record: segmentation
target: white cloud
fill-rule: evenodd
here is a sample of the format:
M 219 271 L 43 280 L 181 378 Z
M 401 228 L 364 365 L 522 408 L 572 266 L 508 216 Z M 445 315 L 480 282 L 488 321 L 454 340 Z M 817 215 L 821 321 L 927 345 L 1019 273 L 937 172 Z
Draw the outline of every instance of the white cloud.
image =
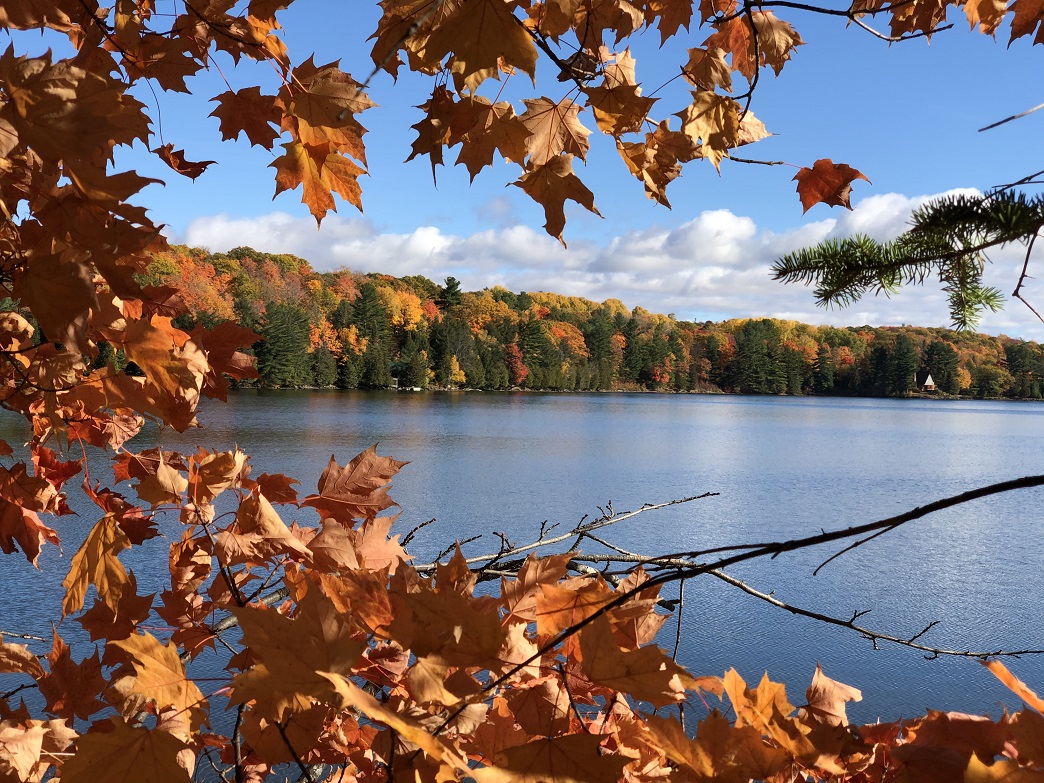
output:
M 516 225 L 491 228 L 468 236 L 449 235 L 432 226 L 422 226 L 407 234 L 379 233 L 365 219 L 328 216 L 319 231 L 311 219 L 278 213 L 247 219 L 218 215 L 191 222 L 182 240 L 220 252 L 242 244 L 276 253 L 293 253 L 309 260 L 318 271 L 346 267 L 360 272 L 378 271 L 396 275 L 422 274 L 438 282 L 450 275 L 459 278 L 467 291 L 500 284 L 512 290 L 544 290 L 601 300 L 613 298 L 688 320 L 719 320 L 732 317 L 773 316 L 819 324 L 856 325 L 911 324 L 942 327 L 949 322 L 944 296 L 930 280 L 923 288 L 912 287 L 891 298 L 870 296 L 848 309 L 820 309 L 808 288 L 782 285 L 770 279 L 769 266 L 779 255 L 828 238 L 864 233 L 882 241 L 905 230 L 911 211 L 934 196 L 883 194 L 862 199 L 853 211 L 778 233 L 759 228 L 753 219 L 723 210 L 706 211 L 675 229 L 655 228 L 608 237 L 603 243 L 573 240 L 567 250 L 537 228 Z M 1012 300 L 1003 312 L 984 316 L 982 330 L 1044 340 L 1044 326 L 1020 303 Z M 1019 276 L 1021 258 L 1018 247 L 995 253 L 987 275 L 987 283 L 1009 292 Z M 1038 300 L 1044 305 L 1044 286 Z

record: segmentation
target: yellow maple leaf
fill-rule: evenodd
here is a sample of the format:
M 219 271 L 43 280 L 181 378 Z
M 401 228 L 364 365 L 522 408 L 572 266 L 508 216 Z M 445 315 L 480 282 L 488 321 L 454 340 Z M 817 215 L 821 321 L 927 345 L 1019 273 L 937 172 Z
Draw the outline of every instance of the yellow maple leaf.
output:
M 82 545 L 70 561 L 70 569 L 62 584 L 66 589 L 62 607 L 63 618 L 78 611 L 83 607 L 87 588 L 92 583 L 95 587 L 99 598 L 112 610 L 116 611 L 125 586 L 129 583 L 127 572 L 116 556 L 123 550 L 131 546 L 128 536 L 122 529 L 115 514 L 108 514 L 95 524 Z
M 77 752 L 62 765 L 61 778 L 64 783 L 125 783 L 130 780 L 152 783 L 191 783 L 189 772 L 179 763 L 179 755 L 186 747 L 185 743 L 166 731 L 128 726 L 122 718 L 114 718 L 93 726 L 91 730 L 77 740 Z
M 153 636 L 147 632 L 143 634 L 133 634 L 126 639 L 109 642 L 110 646 L 120 649 L 129 657 L 133 675 L 132 681 L 125 684 L 121 690 L 125 693 L 137 694 L 156 703 L 157 711 L 170 707 L 182 715 L 187 715 L 193 731 L 197 731 L 205 719 L 207 703 L 198 687 L 188 677 L 176 647 L 172 643 L 162 644 Z

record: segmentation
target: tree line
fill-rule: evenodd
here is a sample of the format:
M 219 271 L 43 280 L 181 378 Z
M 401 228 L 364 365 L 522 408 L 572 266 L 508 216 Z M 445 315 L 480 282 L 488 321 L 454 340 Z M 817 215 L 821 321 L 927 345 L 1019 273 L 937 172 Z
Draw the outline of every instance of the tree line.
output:
M 831 327 L 767 318 L 734 319 L 722 322 L 688 322 L 609 299 L 602 302 L 545 292 L 512 292 L 502 287 L 464 292 L 451 276 L 440 285 L 424 277 L 338 271 L 317 273 L 305 259 L 240 247 L 221 254 L 179 245 L 154 257 L 143 283 L 177 288 L 189 312 L 176 325 L 186 328 L 234 320 L 263 337 L 254 346 L 261 385 L 275 387 L 532 389 L 537 390 L 629 390 L 880 396 L 900 396 L 923 391 L 930 374 L 936 394 L 1041 399 L 1044 392 L 1044 351 L 1038 343 L 935 327 Z

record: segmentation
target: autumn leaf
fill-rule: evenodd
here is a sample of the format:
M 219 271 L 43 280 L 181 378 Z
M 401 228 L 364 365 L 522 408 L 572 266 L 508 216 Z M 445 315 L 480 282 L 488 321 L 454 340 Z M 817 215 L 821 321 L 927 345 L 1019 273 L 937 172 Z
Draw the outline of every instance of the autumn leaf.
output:
M 771 67 L 777 76 L 785 64 L 792 56 L 794 49 L 804 43 L 797 31 L 788 23 L 779 19 L 770 11 L 755 11 L 751 14 L 757 34 L 757 49 L 760 55 L 762 63 Z
M 1002 0 L 971 0 L 965 4 L 964 10 L 970 26 L 974 28 L 977 24 L 983 34 L 993 35 L 1003 20 L 1008 10 L 1008 4 Z
M 215 538 L 215 553 L 224 566 L 261 560 L 276 555 L 285 555 L 302 560 L 309 560 L 310 553 L 306 545 L 296 537 L 264 496 L 255 491 L 243 499 L 236 514 L 236 529 L 222 530 Z
M 202 452 L 196 458 L 190 459 L 186 487 L 187 495 L 197 503 L 210 503 L 226 489 L 239 487 L 249 473 L 248 459 L 246 454 L 237 449 L 229 452 Z
M 512 580 L 502 576 L 500 596 L 502 604 L 507 613 L 505 622 L 529 622 L 537 620 L 537 598 L 541 584 L 553 585 L 565 576 L 567 563 L 571 556 L 567 553 L 540 557 L 533 554 L 529 555 Z
M 682 131 L 694 142 L 701 142 L 701 153 L 720 171 L 720 161 L 727 155 L 729 150 L 740 145 L 741 111 L 739 105 L 734 99 L 707 91 L 692 92 L 693 102 L 684 110 L 676 115 L 682 119 Z
M 451 71 L 459 77 L 467 88 L 472 92 L 487 78 L 496 76 L 499 62 L 516 67 L 534 77 L 537 57 L 536 48 L 532 39 L 514 17 L 508 4 L 500 0 L 461 0 L 451 5 L 433 27 L 424 44 L 416 53 L 419 60 L 429 66 L 435 66 L 452 53 Z
M 190 783 L 191 779 L 188 772 L 178 761 L 179 754 L 186 748 L 185 743 L 166 731 L 132 727 L 119 717 L 94 726 L 77 740 L 77 752 L 62 765 L 62 783 L 124 783 L 128 781 L 139 781 L 151 783 Z
M 1042 699 L 1021 680 L 1011 673 L 1001 661 L 996 659 L 988 661 L 983 661 L 983 665 L 1000 681 L 1027 704 L 1039 712 L 1044 712 L 1044 699 Z
M 0 721 L 0 779 L 14 783 L 36 783 L 46 776 L 51 766 L 58 762 L 58 755 L 67 756 L 68 749 L 77 736 L 76 732 L 67 726 L 65 720 L 40 721 L 28 719 L 23 721 Z
M 451 125 L 450 143 L 463 142 L 455 164 L 463 164 L 467 167 L 472 181 L 483 167 L 492 165 L 494 153 L 499 153 L 506 161 L 521 163 L 528 154 L 526 144 L 530 131 L 515 114 L 513 106 L 506 101 L 493 104 L 481 96 L 471 96 L 457 105 L 471 108 L 471 112 L 459 112 L 454 115 Z
M 679 29 L 683 28 L 688 32 L 694 4 L 689 0 L 649 0 L 645 12 L 647 23 L 651 24 L 653 20 L 657 20 L 661 39 L 661 46 L 666 43 L 669 38 L 678 33 Z
M 443 164 L 443 147 L 449 142 L 452 121 L 456 113 L 457 104 L 452 93 L 444 87 L 439 86 L 434 89 L 429 100 L 417 108 L 425 112 L 425 116 L 411 127 L 419 133 L 405 162 L 412 160 L 419 155 L 428 155 L 431 164 L 433 180 L 435 180 L 435 166 Z
M 1017 761 L 1002 759 L 987 765 L 980 760 L 978 756 L 973 754 L 964 773 L 964 783 L 1042 783 L 1044 779 L 1044 772 L 1021 767 Z
M 70 561 L 70 569 L 61 586 L 67 588 L 62 607 L 63 617 L 78 612 L 83 606 L 87 588 L 93 584 L 100 599 L 113 611 L 117 611 L 122 594 L 129 581 L 127 573 L 117 556 L 121 551 L 130 547 L 130 542 L 113 515 L 107 514 L 94 525 L 83 544 Z
M 634 698 L 646 701 L 658 708 L 684 700 L 687 687 L 695 687 L 695 683 L 690 676 L 657 646 L 651 645 L 629 651 L 621 650 L 615 641 L 609 620 L 602 616 L 587 625 L 580 633 L 580 646 L 583 672 L 595 683 L 629 694 Z
M 320 673 L 333 687 L 341 709 L 351 707 L 371 719 L 387 726 L 395 731 L 403 738 L 417 746 L 433 759 L 445 763 L 451 767 L 467 773 L 473 772 L 468 766 L 465 759 L 441 739 L 432 735 L 416 721 L 408 716 L 393 711 L 382 705 L 372 696 L 361 689 L 345 676 L 337 673 Z
M 2 636 L 0 636 L 0 673 L 27 673 L 35 679 L 39 679 L 45 676 L 45 671 L 34 654 L 29 650 L 27 646 L 3 642 Z
M 336 211 L 336 206 L 329 189 L 322 182 L 320 167 L 326 152 L 320 151 L 313 152 L 299 141 L 283 143 L 284 154 L 269 165 L 276 169 L 276 184 L 275 197 L 285 190 L 293 190 L 303 185 L 302 199 L 319 224 L 329 211 Z
M 70 649 L 55 631 L 53 641 L 52 650 L 48 657 L 49 671 L 45 677 L 40 678 L 38 683 L 40 691 L 46 700 L 48 713 L 70 719 L 77 718 L 86 719 L 107 706 L 98 697 L 108 684 L 102 674 L 102 665 L 97 652 L 77 663 L 72 658 Z
M 138 625 L 149 616 L 155 594 L 143 596 L 137 595 L 137 582 L 132 570 L 128 575 L 128 581 L 121 594 L 115 610 L 97 597 L 92 607 L 78 617 L 77 621 L 89 635 L 91 642 L 101 639 L 112 640 L 126 639 L 136 629 Z
M 133 674 L 133 680 L 120 690 L 125 694 L 136 694 L 154 702 L 158 711 L 172 706 L 179 714 L 189 716 L 193 731 L 197 731 L 206 718 L 207 703 L 198 687 L 188 677 L 176 647 L 172 643 L 162 644 L 148 632 L 141 634 L 134 633 L 125 639 L 111 641 L 110 646 L 119 649 L 128 656 Z
M 602 737 L 591 734 L 570 734 L 564 736 L 539 738 L 522 745 L 504 748 L 494 760 L 495 765 L 469 770 L 478 783 L 595 783 L 621 779 L 624 768 L 630 763 L 630 759 L 620 755 L 610 755 L 602 752 Z
M 761 735 L 750 727 L 740 728 L 733 726 L 716 708 L 696 726 L 695 739 L 690 739 L 676 719 L 650 715 L 647 721 L 653 744 L 659 748 L 673 761 L 686 767 L 701 779 L 719 781 L 723 783 L 745 783 L 753 777 L 769 779 L 784 767 L 788 760 L 787 753 L 777 748 L 765 748 Z M 757 769 L 752 769 L 749 761 L 755 761 Z
M 0 551 L 10 554 L 20 549 L 30 563 L 37 567 L 38 557 L 44 541 L 58 545 L 60 540 L 55 530 L 43 524 L 37 514 L 13 503 L 0 500 Z
M 525 141 L 529 156 L 529 166 L 538 167 L 564 158 L 569 162 L 575 154 L 584 160 L 589 147 L 588 137 L 591 132 L 579 122 L 580 106 L 569 100 L 557 102 L 543 96 L 542 98 L 524 100 L 527 110 L 519 118 L 530 134 Z
M 307 709 L 313 699 L 324 699 L 331 689 L 328 681 L 319 672 L 330 672 L 348 675 L 358 661 L 365 646 L 358 638 L 348 618 L 340 614 L 329 599 L 316 590 L 311 590 L 299 605 L 297 618 L 292 620 L 275 611 L 248 607 L 233 609 L 243 632 L 244 643 L 260 663 L 234 679 L 232 700 L 233 705 L 255 699 L 265 714 L 279 719 L 286 709 Z
M 616 597 L 608 588 L 603 579 L 581 579 L 567 586 L 557 584 L 539 583 L 535 608 L 538 637 L 545 639 L 550 638 L 586 619 L 604 607 Z
M 495 660 L 506 639 L 506 633 L 501 624 L 498 610 L 495 602 L 469 598 L 451 591 L 438 592 L 433 589 L 421 587 L 415 591 L 405 592 L 394 591 L 390 594 L 393 618 L 387 629 L 388 636 L 418 656 L 438 655 L 450 665 L 459 666 L 481 665 L 485 661 Z
M 813 168 L 803 168 L 792 178 L 798 182 L 797 190 L 803 207 L 803 212 L 807 212 L 812 206 L 823 202 L 829 206 L 843 206 L 851 210 L 850 200 L 852 184 L 857 178 L 869 182 L 868 178 L 860 172 L 846 164 L 834 164 L 831 159 L 820 159 L 815 162 Z
M 523 177 L 513 183 L 519 187 L 544 208 L 546 222 L 544 227 L 548 234 L 558 239 L 566 247 L 562 234 L 566 222 L 564 206 L 566 200 L 574 201 L 596 215 L 601 216 L 594 204 L 594 195 L 572 171 L 572 155 L 560 155 L 543 164 L 530 168 Z
M 725 52 L 718 48 L 709 47 L 707 48 L 692 48 L 688 50 L 689 60 L 682 70 L 685 77 L 690 83 L 705 90 L 720 88 L 726 92 L 732 92 L 731 68 L 724 60 Z
M 301 505 L 316 508 L 322 519 L 332 518 L 345 525 L 350 527 L 355 519 L 369 519 L 396 504 L 387 494 L 393 476 L 408 463 L 377 455 L 376 444 L 357 456 L 342 469 L 332 456 L 318 483 L 318 495 L 310 495 L 301 501 Z
M 1014 0 L 1010 7 L 1013 14 L 1011 22 L 1011 30 L 1009 45 L 1019 38 L 1036 33 L 1033 39 L 1033 44 L 1044 44 L 1044 2 L 1040 0 Z
M 832 679 L 823 674 L 821 666 L 817 663 L 812 682 L 806 693 L 807 703 L 799 714 L 806 715 L 814 720 L 833 726 L 848 726 L 845 704 L 850 701 L 861 701 L 862 697 L 860 690 Z
M 281 116 L 275 104 L 275 96 L 263 95 L 257 86 L 240 89 L 236 92 L 228 91 L 212 98 L 218 105 L 210 115 L 219 119 L 223 140 L 235 139 L 241 133 L 245 133 L 252 146 L 257 145 L 271 150 L 280 133 L 272 126 L 278 126 Z
M 153 471 L 142 477 L 135 486 L 135 491 L 139 498 L 155 507 L 166 503 L 179 504 L 183 494 L 188 487 L 188 481 L 176 467 L 166 463 L 161 451 L 158 463 Z
M 186 161 L 184 150 L 174 150 L 172 142 L 152 150 L 160 159 L 176 172 L 194 180 L 204 173 L 208 166 L 217 163 L 212 160 L 197 162 Z

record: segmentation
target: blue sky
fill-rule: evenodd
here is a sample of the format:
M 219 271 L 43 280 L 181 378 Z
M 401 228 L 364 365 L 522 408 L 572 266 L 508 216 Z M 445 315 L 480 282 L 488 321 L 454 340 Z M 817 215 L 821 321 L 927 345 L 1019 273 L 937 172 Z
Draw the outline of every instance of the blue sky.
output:
M 780 8 L 806 41 L 778 78 L 764 68 L 751 110 L 777 135 L 742 150 L 743 156 L 809 165 L 822 156 L 857 167 L 873 181 L 854 184 L 853 213 L 818 205 L 803 216 L 791 179 L 797 169 L 723 163 L 720 177 L 708 162 L 694 162 L 668 190 L 673 211 L 646 200 L 640 183 L 627 173 L 609 139 L 594 131 L 587 165 L 577 164 L 577 173 L 592 190 L 604 219 L 567 207 L 566 251 L 542 232 L 543 211 L 509 183 L 517 177 L 517 167 L 500 164 L 482 173 L 470 187 L 465 167 L 440 167 L 436 188 L 426 158 L 404 164 L 430 81 L 401 69 L 398 83 L 382 72 L 373 79 L 369 95 L 380 106 L 359 115 L 367 133 L 370 176 L 363 178 L 364 216 L 345 203 L 316 230 L 296 191 L 273 199 L 272 154 L 242 142 L 222 143 L 209 105 L 200 97 L 159 95 L 163 140 L 185 149 L 189 160 L 220 160 L 195 182 L 177 176 L 136 149 L 119 162 L 167 181 L 144 191 L 143 200 L 175 239 L 220 250 L 241 244 L 305 256 L 319 269 L 348 266 L 356 270 L 460 278 L 467 289 L 495 285 L 609 298 L 694 320 L 772 314 L 819 323 L 947 325 L 944 301 L 934 288 L 914 289 L 890 300 L 868 300 L 843 312 L 816 309 L 810 292 L 770 282 L 765 269 L 778 253 L 824 238 L 861 230 L 885 238 L 901 230 L 912 207 L 931 195 L 962 188 L 985 189 L 1044 167 L 1038 154 L 1044 111 L 981 134 L 976 129 L 1041 102 L 1036 83 L 1044 50 L 1023 39 L 1006 48 L 1006 25 L 995 40 L 969 30 L 963 14 L 950 12 L 954 28 L 924 39 L 890 45 L 838 20 Z M 292 59 L 298 63 L 314 52 L 318 63 L 341 59 L 343 68 L 361 81 L 372 70 L 367 39 L 379 18 L 376 3 L 301 0 L 281 15 Z M 710 31 L 695 29 L 659 47 L 659 32 L 650 31 L 630 41 L 646 95 L 675 74 L 687 47 L 699 45 Z M 1017 301 L 983 323 L 984 330 L 1042 339 L 1044 327 Z M 544 94 L 558 99 L 567 89 L 554 79 L 554 65 L 542 60 L 535 92 L 524 73 L 508 79 L 503 96 L 514 99 Z M 275 90 L 275 76 L 263 66 L 219 64 L 235 89 L 257 83 Z M 987 275 L 1004 292 L 1014 287 L 1018 252 L 1001 253 Z M 687 87 L 678 79 L 663 90 L 654 114 L 666 116 L 684 107 Z M 217 73 L 189 80 L 196 95 L 208 97 L 226 88 Z M 147 89 L 138 96 L 153 108 L 158 101 Z M 493 95 L 501 84 L 486 82 L 482 94 Z M 586 111 L 580 117 L 592 129 L 595 122 Z

